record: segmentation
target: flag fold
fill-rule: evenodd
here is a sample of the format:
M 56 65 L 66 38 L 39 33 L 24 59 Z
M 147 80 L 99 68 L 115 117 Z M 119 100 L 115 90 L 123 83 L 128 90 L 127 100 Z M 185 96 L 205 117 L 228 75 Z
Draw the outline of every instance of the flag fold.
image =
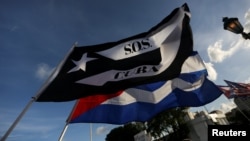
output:
M 71 123 L 101 123 L 120 124 L 124 124 L 129 122 L 136 121 L 144 122 L 148 120 L 160 112 L 167 109 L 177 107 L 196 107 L 204 105 L 211 102 L 219 97 L 223 92 L 211 81 L 207 79 L 207 71 L 203 62 L 198 53 L 195 52 L 187 58 L 183 65 L 181 70 L 181 74 L 177 77 L 173 79 L 140 85 L 122 90 L 116 92 L 108 95 L 104 95 L 100 94 L 87 97 L 77 100 L 76 104 L 69 117 L 68 122 Z

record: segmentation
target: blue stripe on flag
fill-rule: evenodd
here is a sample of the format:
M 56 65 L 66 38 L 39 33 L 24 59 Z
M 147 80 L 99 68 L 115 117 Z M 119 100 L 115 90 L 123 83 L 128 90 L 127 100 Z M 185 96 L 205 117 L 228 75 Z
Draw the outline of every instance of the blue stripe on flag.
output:
M 180 89 L 176 88 L 168 95 L 158 103 L 154 104 L 153 103 L 137 102 L 131 104 L 125 105 L 121 105 L 103 104 L 95 108 L 84 113 L 76 119 L 73 119 L 70 123 L 88 122 L 105 123 L 118 124 L 122 124 L 133 121 L 146 121 L 165 109 L 176 107 L 186 107 L 193 106 L 191 107 L 201 106 L 211 102 L 212 101 L 217 98 L 222 94 L 218 87 L 209 80 L 205 78 L 202 86 L 192 91 L 184 91 Z

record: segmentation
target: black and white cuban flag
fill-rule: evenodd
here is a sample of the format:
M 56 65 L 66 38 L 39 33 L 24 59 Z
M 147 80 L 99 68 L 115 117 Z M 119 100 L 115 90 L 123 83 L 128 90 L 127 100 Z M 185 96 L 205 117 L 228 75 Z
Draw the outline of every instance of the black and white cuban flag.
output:
M 127 38 L 114 42 L 110 42 L 98 45 L 73 47 L 69 54 L 58 67 L 38 94 L 36 101 L 43 102 L 54 101 L 54 102 L 74 100 L 91 95 L 100 94 L 107 94 L 138 85 L 165 80 L 169 80 L 179 76 L 181 69 L 183 63 L 193 50 L 193 44 L 192 31 L 189 24 L 191 15 L 187 4 L 173 10 L 169 15 L 153 28 L 146 32 Z

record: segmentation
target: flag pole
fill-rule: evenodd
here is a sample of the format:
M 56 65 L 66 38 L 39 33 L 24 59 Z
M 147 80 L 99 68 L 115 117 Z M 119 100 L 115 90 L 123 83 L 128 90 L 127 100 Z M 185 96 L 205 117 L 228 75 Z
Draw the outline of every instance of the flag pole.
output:
M 69 124 L 69 122 L 72 116 L 72 114 L 78 102 L 78 100 L 77 100 L 74 106 L 72 111 L 70 113 L 66 121 L 66 123 L 62 132 L 60 136 L 58 141 L 62 141 L 63 138 L 65 134 Z
M 236 105 L 236 109 L 249 121 L 250 121 L 250 120 L 239 107 Z M 229 102 L 233 102 L 229 99 L 228 100 Z M 240 98 L 240 100 L 241 100 L 241 99 Z
M 62 132 L 58 140 L 58 141 L 62 141 L 63 138 L 65 134 L 68 127 L 70 121 L 72 117 L 72 115 L 79 101 L 80 100 L 76 100 L 75 104 L 68 117 L 66 121 L 66 123 Z
M 236 108 L 249 122 L 250 120 L 238 106 Z
M 238 107 L 236 107 L 241 114 L 249 121 L 250 121 L 250 120 L 246 114 L 237 106 Z M 244 104 L 244 106 L 248 107 L 242 100 L 240 97 L 240 102 Z
M 209 112 L 206 106 L 205 105 L 203 106 L 205 110 L 209 115 Z
M 90 123 L 90 141 L 92 141 L 92 123 Z
M 68 121 L 65 125 L 63 130 L 58 141 L 62 141 L 63 138 L 65 134 L 68 127 Z
M 17 124 L 21 119 L 26 112 L 32 104 L 36 99 L 37 98 L 33 97 L 32 98 L 29 103 L 28 103 L 24 109 L 19 115 L 8 130 L 5 134 L 1 139 L 0 141 L 5 141 L 9 135 L 15 127 Z
M 42 87 L 38 92 L 36 95 L 37 96 L 32 97 L 32 99 L 30 101 L 19 115 L 7 131 L 1 139 L 0 141 L 5 141 L 9 135 L 21 119 L 33 103 L 34 102 L 35 102 L 40 95 L 44 88 L 46 88 L 49 83 L 55 74 L 59 72 L 58 71 L 62 65 L 62 63 L 63 63 L 65 59 L 64 59 L 54 71 L 49 77 L 46 81 L 44 85 Z M 75 42 L 71 49 L 72 50 L 77 44 L 77 42 Z

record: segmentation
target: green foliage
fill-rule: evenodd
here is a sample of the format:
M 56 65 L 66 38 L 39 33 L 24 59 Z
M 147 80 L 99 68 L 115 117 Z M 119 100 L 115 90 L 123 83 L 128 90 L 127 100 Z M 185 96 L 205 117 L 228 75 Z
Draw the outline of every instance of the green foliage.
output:
M 126 124 L 123 126 L 122 126 L 115 128 L 107 135 L 105 140 L 108 141 L 134 141 L 134 135 L 135 135 L 140 132 L 140 131 L 145 130 L 145 125 L 144 127 L 143 123 L 138 123 L 140 122 L 136 123 L 137 122 L 133 123 Z
M 181 108 L 177 107 L 177 108 L 170 109 L 162 112 L 149 121 L 148 122 L 147 124 L 148 128 L 147 130 L 153 137 L 158 138 L 163 136 L 167 134 L 169 135 L 175 132 L 181 132 L 186 134 L 182 136 L 187 136 L 188 132 L 189 132 L 186 123 L 185 125 L 184 117 L 186 113 L 184 111 L 185 108 Z
M 245 124 L 243 125 L 250 125 L 250 121 L 249 119 L 250 115 L 248 111 L 240 111 L 235 109 L 236 111 L 235 110 L 235 115 L 233 116 L 227 117 L 228 121 L 232 124 L 241 125 Z
M 148 133 L 150 133 L 154 138 L 158 138 L 162 137 L 166 135 L 169 135 L 168 141 L 178 141 L 183 139 L 187 137 L 189 130 L 187 125 L 184 120 L 184 118 L 186 114 L 185 112 L 186 108 L 181 108 L 177 107 L 177 108 L 170 109 L 162 112 L 157 115 L 146 123 L 136 122 L 130 123 L 123 126 L 118 127 L 112 130 L 111 131 L 106 137 L 106 141 L 134 141 L 134 135 L 146 129 Z

